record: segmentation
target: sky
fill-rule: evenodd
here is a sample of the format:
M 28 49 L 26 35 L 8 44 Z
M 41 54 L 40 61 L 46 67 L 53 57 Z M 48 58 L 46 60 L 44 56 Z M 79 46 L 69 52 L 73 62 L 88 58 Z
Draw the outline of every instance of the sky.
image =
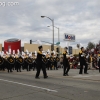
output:
M 23 47 L 24 43 L 29 43 L 30 39 L 31 39 L 34 41 L 38 40 L 52 43 L 52 36 L 53 38 L 52 30 L 52 21 L 45 17 L 46 18 L 41 18 L 41 16 L 46 16 L 54 20 L 54 26 L 59 28 L 60 38 L 60 46 L 64 47 L 68 45 L 68 44 L 74 47 L 75 49 L 77 44 L 82 44 L 80 45 L 86 47 L 88 42 L 91 42 L 89 41 L 96 43 L 100 40 L 100 0 L 14 0 L 10 1 L 6 0 L 0 0 L 0 44 L 1 42 L 3 46 L 4 45 L 4 41 L 11 38 L 16 38 L 21 39 L 21 43 Z M 75 42 L 71 42 L 69 43 L 66 41 L 64 41 L 64 33 L 73 34 L 77 37 L 76 38 Z M 58 29 L 56 28 L 54 28 L 54 42 L 57 43 L 58 41 Z M 51 27 L 47 27 L 47 26 L 51 26 Z

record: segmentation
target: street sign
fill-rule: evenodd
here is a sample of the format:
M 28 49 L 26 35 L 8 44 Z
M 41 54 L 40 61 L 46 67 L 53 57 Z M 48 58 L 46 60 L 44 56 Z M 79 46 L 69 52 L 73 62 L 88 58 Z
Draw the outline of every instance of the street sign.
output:
M 57 42 L 56 45 L 59 45 L 60 43 L 61 42 Z

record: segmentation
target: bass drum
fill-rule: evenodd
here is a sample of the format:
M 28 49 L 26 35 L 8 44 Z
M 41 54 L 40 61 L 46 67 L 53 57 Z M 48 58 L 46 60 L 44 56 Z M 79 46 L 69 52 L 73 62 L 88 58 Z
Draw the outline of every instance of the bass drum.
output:
M 56 57 L 56 62 L 59 62 L 60 60 L 60 58 L 58 57 Z
M 25 61 L 29 64 L 32 64 L 33 63 L 33 59 L 29 57 L 25 59 L 27 60 Z
M 8 63 L 10 64 L 14 64 L 15 63 L 15 59 L 14 58 L 10 56 L 10 57 L 7 58 Z
M 49 61 L 50 59 L 50 62 L 55 62 L 55 59 L 52 57 L 50 57 Z
M 15 60 L 20 64 L 23 64 L 24 63 L 24 59 L 20 56 L 20 57 Z
M 45 57 L 43 57 L 42 60 L 43 63 L 46 64 L 48 63 L 48 59 Z

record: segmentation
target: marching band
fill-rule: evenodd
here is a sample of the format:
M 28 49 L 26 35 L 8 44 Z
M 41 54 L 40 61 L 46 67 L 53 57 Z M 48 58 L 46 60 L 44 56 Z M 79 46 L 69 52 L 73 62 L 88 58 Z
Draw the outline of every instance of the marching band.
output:
M 23 50 L 20 54 L 19 50 L 17 54 L 14 53 L 12 54 L 8 52 L 4 53 L 3 51 L 1 52 L 0 53 L 0 70 L 4 70 L 7 69 L 9 74 L 9 72 L 13 72 L 13 70 L 17 70 L 15 71 L 20 72 L 23 70 L 27 70 L 28 71 L 33 70 L 33 72 L 36 68 L 37 72 L 35 78 L 39 78 L 40 70 L 42 69 L 44 77 L 45 78 L 49 77 L 47 75 L 46 69 L 51 70 L 55 69 L 58 70 L 58 64 L 60 61 L 63 66 L 63 76 L 68 76 L 68 73 L 71 67 L 74 68 L 79 68 L 76 66 L 79 66 L 80 70 L 79 69 L 79 74 L 82 74 L 83 72 L 83 67 L 84 69 L 84 74 L 88 74 L 87 71 L 89 67 L 89 63 L 90 64 L 93 66 L 95 66 L 95 63 L 98 63 L 96 64 L 98 67 L 100 73 L 100 55 L 99 53 L 97 59 L 90 54 L 86 54 L 84 48 L 85 47 L 82 47 L 80 53 L 79 51 L 79 56 L 77 57 L 70 55 L 70 57 L 67 57 L 67 48 L 64 49 L 63 57 L 59 56 L 58 55 L 58 54 L 53 51 L 50 55 L 50 51 L 43 51 L 43 50 L 42 46 L 39 46 L 39 50 L 37 53 L 36 51 L 32 53 L 33 52 L 28 52 L 28 50 L 25 51 L 27 52 L 23 52 Z M 61 61 L 62 58 L 62 63 Z
M 36 65 L 38 65 L 37 56 L 38 58 L 38 52 L 37 55 L 35 51 L 35 53 L 29 53 L 26 49 L 26 52 L 21 51 L 23 52 L 21 53 L 13 54 L 6 52 L 7 53 L 1 52 L 0 55 L 0 69 L 3 70 L 7 69 L 9 73 L 10 72 L 14 72 L 12 71 L 15 70 L 18 72 L 21 72 L 22 68 L 23 70 L 26 69 L 28 71 L 32 70 L 31 69 L 35 70 L 37 68 Z M 60 59 L 57 55 L 57 58 L 52 52 L 51 56 L 48 51 L 44 53 L 43 52 L 42 62 L 47 69 L 49 70 L 50 67 L 51 71 L 54 67 L 54 69 L 56 68 L 57 70 L 57 61 L 58 63 Z

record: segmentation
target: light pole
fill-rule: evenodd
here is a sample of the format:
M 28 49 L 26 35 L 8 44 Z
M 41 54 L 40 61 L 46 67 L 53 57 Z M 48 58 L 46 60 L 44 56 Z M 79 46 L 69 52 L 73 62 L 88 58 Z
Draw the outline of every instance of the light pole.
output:
M 52 52 L 54 49 L 54 19 L 52 19 L 46 16 L 41 16 L 41 18 L 44 18 L 45 17 L 51 20 L 52 21 L 52 25 L 53 31 L 52 29 L 53 33 L 53 45 L 52 43 L 53 47 L 52 50 L 53 48 Z
M 54 27 L 58 29 L 58 42 L 60 42 L 59 30 L 59 28 L 55 26 Z M 46 26 L 49 27 L 51 26 Z
M 59 30 L 59 28 L 55 26 L 54 27 L 58 29 L 58 44 L 60 41 Z M 60 47 L 58 45 L 59 50 L 59 54 L 60 52 Z M 49 27 L 51 26 L 46 26 Z

